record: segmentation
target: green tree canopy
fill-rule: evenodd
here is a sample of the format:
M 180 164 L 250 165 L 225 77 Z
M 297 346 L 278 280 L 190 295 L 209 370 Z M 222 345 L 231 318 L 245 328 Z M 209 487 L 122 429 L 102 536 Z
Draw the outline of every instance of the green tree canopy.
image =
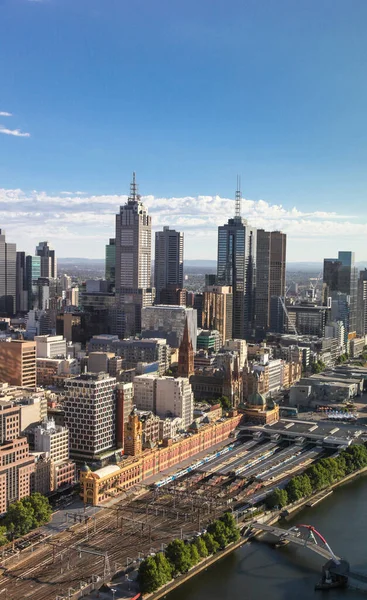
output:
M 160 585 L 164 585 L 170 581 L 171 581 L 173 573 L 173 569 L 170 563 L 165 554 L 160 552 L 155 555 L 154 559 L 156 563 L 160 580 Z
M 217 541 L 216 541 L 211 533 L 207 533 L 202 536 L 202 538 L 207 548 L 208 552 L 210 555 L 214 554 L 218 551 L 219 547 L 219 545 Z
M 34 522 L 34 513 L 32 507 L 25 505 L 22 501 L 18 501 L 9 505 L 4 521 L 7 529 L 11 537 L 18 537 L 27 534 L 32 529 Z
M 225 548 L 229 541 L 227 529 L 223 521 L 218 520 L 211 523 L 208 527 L 208 533 L 212 534 L 213 538 L 218 544 L 220 549 Z
M 191 566 L 193 566 L 197 564 L 200 560 L 200 556 L 196 545 L 194 541 L 193 543 L 190 544 L 190 550 Z
M 273 509 L 277 506 L 281 508 L 287 505 L 288 503 L 288 495 L 286 490 L 285 489 L 275 488 L 271 494 L 266 498 L 266 504 L 269 509 Z
M 183 540 L 176 539 L 169 543 L 166 549 L 165 553 L 172 566 L 173 566 L 174 574 L 181 573 L 186 573 L 191 566 L 191 558 L 190 547 L 183 542 Z
M 30 497 L 26 499 L 30 504 L 33 509 L 34 513 L 34 518 L 37 526 L 43 525 L 49 522 L 52 513 L 52 509 L 49 502 L 48 498 L 39 493 L 33 493 Z
M 0 526 L 0 546 L 2 546 L 8 543 L 9 541 L 7 537 L 7 530 L 5 526 Z
M 199 536 L 201 537 L 196 538 L 194 542 L 193 542 L 195 545 L 201 558 L 206 558 L 208 555 L 208 549 L 203 538 L 203 536 Z
M 156 591 L 162 584 L 162 579 L 159 573 L 155 557 L 149 556 L 140 565 L 138 575 L 138 580 L 140 588 L 143 593 L 150 593 Z

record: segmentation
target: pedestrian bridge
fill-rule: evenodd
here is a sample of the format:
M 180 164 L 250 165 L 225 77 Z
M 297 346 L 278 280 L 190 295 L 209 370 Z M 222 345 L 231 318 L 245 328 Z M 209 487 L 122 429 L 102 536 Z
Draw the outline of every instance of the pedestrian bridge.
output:
M 337 565 L 341 559 L 335 555 L 331 548 L 325 539 L 313 526 L 301 524 L 293 527 L 287 530 L 257 522 L 253 522 L 250 527 L 254 530 L 266 532 L 280 539 L 280 542 L 288 542 L 300 546 L 305 547 L 328 560 L 332 559 Z

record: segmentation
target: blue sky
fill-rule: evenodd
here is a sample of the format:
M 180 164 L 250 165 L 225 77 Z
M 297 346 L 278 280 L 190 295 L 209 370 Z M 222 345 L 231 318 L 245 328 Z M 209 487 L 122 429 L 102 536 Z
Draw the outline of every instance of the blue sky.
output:
M 255 226 L 283 229 L 289 235 L 288 260 L 317 260 L 337 254 L 337 249 L 356 250 L 357 259 L 367 259 L 366 144 L 367 68 L 366 0 L 179 0 L 0 0 L 0 224 L 19 248 L 32 252 L 36 241 L 47 236 L 60 256 L 104 256 L 104 244 L 114 233 L 114 214 L 128 189 L 132 169 L 137 171 L 140 189 L 151 212 L 155 229 L 169 223 L 186 231 L 186 258 L 216 258 L 216 227 L 230 215 L 237 172 L 242 175 L 243 212 Z

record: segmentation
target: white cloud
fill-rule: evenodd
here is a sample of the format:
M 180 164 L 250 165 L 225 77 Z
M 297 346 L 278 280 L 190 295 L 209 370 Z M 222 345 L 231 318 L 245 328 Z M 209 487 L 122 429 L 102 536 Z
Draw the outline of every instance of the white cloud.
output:
M 0 116 L 3 117 L 11 117 L 12 115 L 13 114 L 5 111 L 0 111 Z
M 0 189 L 0 223 L 12 241 L 16 241 L 20 249 L 33 252 L 36 244 L 42 237 L 53 241 L 59 256 L 75 256 L 104 257 L 104 245 L 114 235 L 115 215 L 120 205 L 126 203 L 127 195 L 87 195 L 79 191 L 65 191 L 55 194 L 35 190 L 28 192 L 18 189 Z M 335 211 L 306 211 L 295 207 L 289 208 L 263 200 L 244 199 L 242 203 L 242 215 L 254 226 L 268 230 L 281 230 L 288 234 L 288 260 L 321 260 L 326 254 L 335 255 L 338 249 L 356 250 L 358 260 L 367 259 L 365 247 L 367 236 L 367 214 L 355 216 L 342 214 Z M 158 230 L 165 225 L 185 231 L 185 258 L 216 258 L 218 225 L 224 224 L 234 212 L 234 199 L 209 196 L 160 198 L 149 195 L 141 198 L 152 216 L 153 229 Z
M 25 132 L 21 132 L 19 129 L 13 129 L 15 130 L 8 129 L 0 125 L 0 133 L 7 135 L 18 137 L 30 137 L 30 133 Z

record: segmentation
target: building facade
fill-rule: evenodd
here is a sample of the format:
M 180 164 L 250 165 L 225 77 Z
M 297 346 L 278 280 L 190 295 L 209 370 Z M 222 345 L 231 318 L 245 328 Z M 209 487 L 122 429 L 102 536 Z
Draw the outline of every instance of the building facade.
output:
M 324 259 L 324 269 L 323 278 L 326 298 L 324 299 L 326 304 L 328 302 L 327 298 L 335 296 L 336 293 L 345 294 L 348 298 L 348 316 L 346 324 L 347 334 L 355 333 L 357 329 L 357 311 L 358 289 L 358 271 L 355 265 L 355 257 L 354 252 L 346 251 L 339 251 L 337 259 Z
M 116 257 L 116 242 L 114 238 L 110 238 L 109 243 L 105 248 L 105 279 L 110 282 L 114 284 L 115 282 Z
M 65 399 L 64 403 L 65 419 L 65 424 L 69 431 L 70 454 L 73 458 L 93 458 L 108 450 L 115 448 L 116 444 L 116 379 L 102 373 L 95 374 L 87 373 L 75 378 L 65 381 Z
M 28 442 L 26 437 L 22 437 L 3 443 L 0 447 L 0 514 L 4 514 L 7 511 L 9 504 L 31 495 L 31 477 L 35 468 L 35 462 L 34 457 L 30 455 Z
M 278 231 L 270 232 L 259 229 L 257 231 L 257 257 L 256 280 L 256 328 L 261 337 L 269 330 L 270 326 L 271 300 L 271 296 L 282 297 L 285 295 L 286 253 L 286 235 Z
M 16 302 L 16 244 L 6 242 L 5 231 L 0 229 L 0 316 L 13 316 L 16 312 L 17 309 Z
M 227 339 L 232 339 L 233 319 L 233 301 L 232 288 L 229 286 L 219 286 L 213 285 L 205 287 L 203 295 L 202 320 L 201 326 L 205 329 L 219 331 L 223 345 Z
M 142 332 L 143 338 L 164 338 L 172 348 L 179 348 L 183 337 L 186 323 L 187 322 L 188 329 L 194 352 L 196 352 L 197 328 L 197 314 L 195 309 L 181 306 L 176 306 L 158 305 L 144 308 L 142 312 Z
M 36 250 L 36 256 L 40 257 L 41 261 L 41 278 L 56 279 L 57 277 L 57 261 L 56 257 L 55 250 L 50 246 L 48 241 L 38 243 Z

